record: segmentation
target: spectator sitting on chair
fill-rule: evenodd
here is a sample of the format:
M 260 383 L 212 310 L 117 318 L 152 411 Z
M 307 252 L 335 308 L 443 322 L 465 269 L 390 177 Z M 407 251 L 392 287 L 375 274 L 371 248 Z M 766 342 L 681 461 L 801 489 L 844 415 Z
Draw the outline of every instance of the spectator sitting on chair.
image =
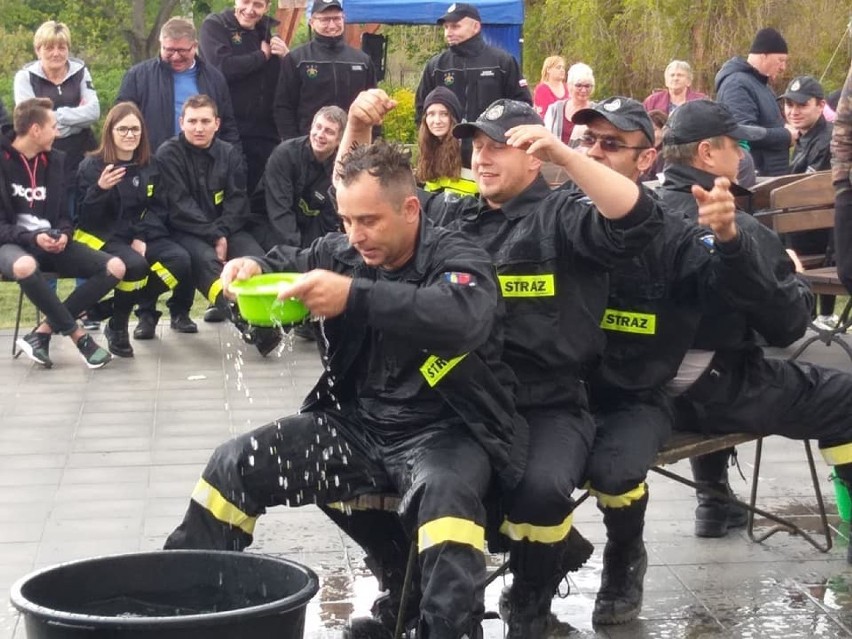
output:
M 824 458 L 841 480 L 852 484 L 852 374 L 804 362 L 767 358 L 754 339 L 757 332 L 771 345 L 785 347 L 803 335 L 808 323 L 813 299 L 808 285 L 796 276 L 793 261 L 783 259 L 780 242 L 773 252 L 761 249 L 766 258 L 773 261 L 777 285 L 772 296 L 746 313 L 722 306 L 703 317 L 692 346 L 670 390 L 675 395 L 676 429 L 718 435 L 739 432 L 790 437 L 794 439 L 817 439 Z M 698 208 L 692 193 L 695 185 L 709 190 L 715 184 L 720 188 L 735 180 L 741 149 L 726 133 L 736 131 L 737 122 L 722 105 L 708 101 L 692 101 L 678 108 L 670 117 L 663 145 L 667 163 L 664 185 L 658 192 L 665 206 L 694 220 Z M 699 490 L 695 532 L 701 536 L 723 537 L 730 526 L 730 509 L 705 490 Z M 693 472 L 697 483 L 727 492 L 726 451 L 693 459 Z M 766 235 L 766 227 L 747 215 L 737 217 L 743 232 L 755 237 Z M 852 564 L 852 546 L 846 558 Z
M 101 146 L 81 163 L 77 178 L 78 227 L 74 239 L 94 248 L 121 258 L 126 266 L 125 276 L 115 289 L 111 317 L 104 330 L 110 352 L 121 357 L 133 357 L 128 331 L 129 317 L 135 303 L 148 298 L 155 305 L 157 296 L 171 289 L 173 293 L 168 303 L 171 313 L 171 328 L 182 333 L 197 333 L 197 325 L 188 317 L 194 295 L 189 256 L 185 249 L 168 238 L 168 231 L 156 212 L 149 210 L 148 206 L 154 193 L 159 189 L 161 177 L 151 157 L 144 120 L 135 103 L 123 102 L 113 107 L 105 118 Z M 152 321 L 147 314 L 142 314 L 140 323 Z
M 19 339 L 16 345 L 31 359 L 45 368 L 53 367 L 49 352 L 51 334 L 69 335 L 89 368 L 100 368 L 112 359 L 109 352 L 98 345 L 77 323 L 76 317 L 115 287 L 125 274 L 125 266 L 121 260 L 71 240 L 73 229 L 68 212 L 62 151 L 51 150 L 57 131 L 56 117 L 50 98 L 34 98 L 20 102 L 14 109 L 14 132 L 3 138 L 0 156 L 0 270 L 4 278 L 16 280 L 26 296 L 46 318 L 34 331 Z M 42 271 L 53 271 L 62 276 L 88 278 L 62 302 L 42 275 Z
M 229 258 L 262 253 L 262 248 L 245 228 L 250 216 L 248 199 L 245 189 L 245 170 L 240 150 L 215 136 L 220 124 L 216 104 L 208 95 L 199 95 L 188 98 L 184 104 L 180 121 L 182 134 L 164 143 L 157 152 L 156 157 L 162 179 L 159 195 L 155 192 L 155 205 L 166 211 L 173 239 L 190 254 L 195 288 L 214 306 L 237 325 L 244 340 L 256 346 L 264 357 L 275 349 L 281 338 L 278 330 L 273 328 L 248 327 L 223 294 L 219 277 L 224 264 Z
M 688 101 L 706 98 L 705 94 L 691 89 L 693 78 L 693 72 L 691 66 L 684 60 L 672 60 L 666 67 L 664 74 L 666 88 L 653 91 L 643 102 L 644 107 L 649 113 L 653 110 L 661 110 L 668 116 L 679 106 Z

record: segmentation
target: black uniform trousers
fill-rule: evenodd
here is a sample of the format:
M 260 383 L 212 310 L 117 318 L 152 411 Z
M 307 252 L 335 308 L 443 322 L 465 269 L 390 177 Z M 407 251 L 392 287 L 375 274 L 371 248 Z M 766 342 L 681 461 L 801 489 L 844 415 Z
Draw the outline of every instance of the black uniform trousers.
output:
M 417 430 L 393 441 L 382 441 L 359 424 L 355 411 L 304 413 L 281 419 L 220 445 L 211 457 L 194 492 L 183 523 L 168 537 L 165 548 L 201 548 L 241 550 L 251 543 L 256 519 L 271 505 L 331 504 L 371 492 L 393 492 L 402 496 L 401 514 L 404 522 L 417 530 L 422 597 L 420 618 L 428 626 L 430 639 L 455 639 L 471 632 L 484 613 L 482 585 L 485 577 L 484 540 L 485 512 L 482 502 L 492 474 L 487 454 L 458 421 Z
M 190 257 L 193 282 L 198 291 L 202 293 L 211 304 L 221 303 L 222 298 L 221 294 L 222 290 L 220 280 L 223 264 L 217 257 L 213 244 L 201 237 L 185 233 L 175 232 L 172 238 L 187 251 Z M 228 236 L 228 259 L 246 256 L 263 256 L 265 252 L 251 234 L 246 231 L 239 231 Z
M 564 543 L 571 531 L 574 502 L 571 495 L 582 483 L 586 468 L 586 461 L 594 439 L 595 425 L 588 411 L 575 405 L 567 405 L 560 407 L 518 409 L 529 424 L 529 449 L 526 469 L 522 480 L 507 498 L 507 511 L 499 531 L 510 540 L 512 572 L 516 578 L 534 587 L 547 588 L 556 586 L 565 573 L 562 567 L 565 549 Z
M 660 394 L 627 394 L 607 393 L 595 398 L 593 411 L 597 427 L 594 444 L 587 463 L 587 478 L 590 491 L 597 497 L 599 505 L 606 508 L 626 508 L 642 498 L 646 491 L 645 479 L 658 454 L 670 436 L 673 428 L 673 415 L 668 401 Z
M 114 312 L 120 316 L 129 316 L 134 304 L 138 303 L 142 308 L 154 310 L 157 297 L 169 290 L 173 290 L 172 298 L 167 303 L 172 315 L 188 314 L 193 303 L 194 293 L 190 257 L 185 249 L 170 239 L 161 238 L 146 243 L 146 254 L 142 256 L 127 243 L 121 240 L 110 240 L 100 249 L 105 252 L 120 257 L 127 267 L 123 280 L 116 286 L 114 297 Z
M 817 439 L 822 454 L 827 463 L 838 467 L 852 463 L 852 374 L 803 362 L 765 358 L 761 349 L 754 347 L 746 351 L 717 352 L 709 367 L 689 389 L 675 400 L 677 429 L 713 434 L 744 432 L 762 435 L 779 435 L 794 439 Z

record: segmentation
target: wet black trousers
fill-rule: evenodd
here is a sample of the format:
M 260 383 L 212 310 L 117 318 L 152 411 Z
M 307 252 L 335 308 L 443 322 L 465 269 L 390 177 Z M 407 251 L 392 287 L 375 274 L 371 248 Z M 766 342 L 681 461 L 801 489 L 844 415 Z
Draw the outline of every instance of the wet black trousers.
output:
M 676 429 L 713 434 L 745 432 L 761 435 L 779 435 L 794 439 L 816 439 L 827 463 L 839 467 L 852 463 L 852 375 L 842 371 L 801 362 L 765 358 L 761 350 L 757 347 L 746 353 L 717 353 L 709 367 L 688 391 L 675 399 Z
M 482 502 L 492 474 L 488 456 L 460 422 L 420 429 L 402 441 L 382 442 L 363 430 L 352 413 L 314 412 L 284 418 L 220 445 L 211 457 L 194 492 L 183 522 L 168 538 L 165 548 L 203 548 L 241 550 L 251 543 L 255 522 L 267 507 L 278 505 L 331 504 L 371 492 L 390 492 L 402 495 L 401 516 L 409 529 L 416 530 L 422 594 L 421 619 L 429 629 L 429 639 L 456 639 L 472 631 L 483 615 L 485 511 Z M 377 538 L 384 539 L 386 535 L 377 530 Z

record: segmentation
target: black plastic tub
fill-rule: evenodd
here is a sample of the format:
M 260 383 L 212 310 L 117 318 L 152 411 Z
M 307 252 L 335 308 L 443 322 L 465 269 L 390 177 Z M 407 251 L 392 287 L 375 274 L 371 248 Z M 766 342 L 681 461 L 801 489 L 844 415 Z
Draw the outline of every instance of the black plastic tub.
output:
M 169 550 L 98 557 L 62 564 L 35 572 L 21 579 L 12 587 L 11 601 L 24 615 L 28 639 L 113 638 L 202 639 L 299 639 L 303 637 L 306 605 L 318 590 L 318 579 L 313 571 L 295 562 L 252 553 L 194 550 Z

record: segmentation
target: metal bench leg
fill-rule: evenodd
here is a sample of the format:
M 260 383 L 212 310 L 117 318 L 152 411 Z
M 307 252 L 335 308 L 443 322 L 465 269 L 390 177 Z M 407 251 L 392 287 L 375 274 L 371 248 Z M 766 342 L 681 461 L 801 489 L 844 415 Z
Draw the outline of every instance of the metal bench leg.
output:
M 782 531 L 801 536 L 818 550 L 825 553 L 831 549 L 833 544 L 825 510 L 825 507 L 813 456 L 810 440 L 804 440 L 804 445 L 821 521 L 825 543 L 821 544 L 808 533 L 795 524 L 791 519 L 771 515 L 757 508 L 756 505 L 763 440 L 759 439 L 756 443 L 754 467 L 748 513 L 747 534 L 753 542 L 760 543 L 776 533 Z M 758 537 L 754 532 L 754 517 L 755 513 L 763 516 L 778 524 Z
M 16 319 L 12 342 L 12 355 L 15 360 L 20 356 L 21 352 L 17 345 L 17 340 L 20 333 L 20 326 L 24 296 L 23 290 L 19 288 L 19 296 L 17 308 Z

